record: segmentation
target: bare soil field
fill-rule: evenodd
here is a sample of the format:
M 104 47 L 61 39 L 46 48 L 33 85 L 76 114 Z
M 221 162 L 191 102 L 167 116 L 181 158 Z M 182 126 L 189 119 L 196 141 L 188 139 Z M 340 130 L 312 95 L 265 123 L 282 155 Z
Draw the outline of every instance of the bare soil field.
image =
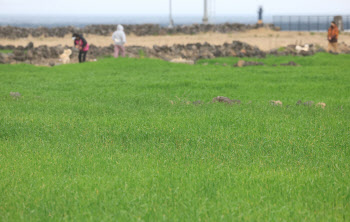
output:
M 265 51 L 297 43 L 300 44 L 317 44 L 325 48 L 327 47 L 328 43 L 326 39 L 326 32 L 303 32 L 275 31 L 264 29 L 260 29 L 256 30 L 252 30 L 245 32 L 241 32 L 225 34 L 219 33 L 205 33 L 197 35 L 187 35 L 181 34 L 177 35 L 155 36 L 137 36 L 131 35 L 127 36 L 127 45 L 132 46 L 136 45 L 139 46 L 151 47 L 154 45 L 170 45 L 177 44 L 200 43 L 207 42 L 211 44 L 221 45 L 226 42 L 231 42 L 235 40 L 244 42 L 256 46 Z M 14 40 L 8 39 L 0 39 L 0 44 L 5 45 L 26 46 L 29 42 L 33 42 L 37 46 L 42 45 L 55 46 L 60 44 L 63 45 L 72 45 L 71 35 L 68 35 L 63 38 L 51 37 L 48 38 L 44 37 L 34 38 L 32 37 Z M 110 36 L 86 35 L 86 38 L 89 43 L 98 46 L 107 46 L 113 43 Z M 339 40 L 340 42 L 344 42 L 349 45 L 350 43 L 350 33 L 341 33 Z

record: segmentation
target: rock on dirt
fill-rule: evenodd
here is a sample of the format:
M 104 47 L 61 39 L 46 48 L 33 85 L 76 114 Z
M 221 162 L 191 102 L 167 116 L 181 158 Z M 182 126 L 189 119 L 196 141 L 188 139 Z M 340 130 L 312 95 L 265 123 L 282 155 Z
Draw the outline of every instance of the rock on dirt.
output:
M 350 46 L 345 43 L 346 42 L 342 42 L 338 44 L 338 49 L 341 53 L 350 54 Z
M 305 106 L 306 106 L 310 107 L 314 105 L 314 101 L 307 101 L 302 104 Z
M 285 47 L 277 48 L 279 49 L 274 49 L 269 51 L 269 54 L 277 56 L 285 56 L 289 55 L 298 56 L 298 55 L 303 56 L 310 56 L 315 54 L 320 48 L 320 46 L 312 44 L 305 44 L 308 45 L 307 50 L 304 50 L 304 48 L 299 48 L 298 50 L 299 45 L 292 44 Z
M 21 94 L 18 92 L 10 92 L 10 96 L 15 99 L 17 99 L 21 97 Z
M 253 66 L 262 66 L 265 64 L 261 62 L 249 61 L 239 60 L 234 66 L 234 67 L 238 67 Z
M 301 66 L 299 65 L 293 61 L 291 61 L 287 63 L 282 63 L 279 65 L 284 66 Z
M 255 57 L 262 58 L 266 56 L 266 53 L 262 51 L 258 48 L 242 42 L 234 41 L 231 43 L 226 43 L 222 45 L 212 45 L 208 43 L 196 43 L 183 45 L 177 44 L 170 46 L 165 45 L 161 46 L 155 45 L 151 48 L 139 46 L 126 46 L 126 53 L 129 57 L 136 58 L 146 57 L 163 59 L 163 60 L 183 63 L 192 64 L 199 59 L 207 59 L 219 57 L 229 57 L 233 56 L 238 57 Z M 33 44 L 29 44 L 25 47 L 21 46 L 16 47 L 11 45 L 1 46 L 0 44 L 0 49 L 5 49 L 12 50 L 13 54 L 0 54 L 0 63 L 27 62 L 34 64 L 40 64 L 44 61 L 48 62 L 54 60 L 58 60 L 60 54 L 62 54 L 65 49 L 71 49 L 73 53 L 72 53 L 71 58 L 78 58 L 78 52 L 74 47 L 58 45 L 50 47 L 46 45 L 41 45 L 35 48 Z M 112 45 L 104 47 L 98 47 L 92 44 L 91 43 L 87 60 L 95 59 L 102 56 L 112 55 L 114 51 L 114 46 Z M 252 65 L 248 61 L 246 65 Z
M 214 98 L 213 99 L 212 101 L 213 103 L 218 102 L 230 104 L 241 104 L 241 101 L 239 100 L 232 100 L 227 97 L 219 96 Z
M 196 100 L 198 101 L 194 101 L 192 104 L 196 105 L 200 105 L 204 103 L 200 100 Z
M 234 23 L 226 23 L 222 24 L 194 24 L 190 25 L 176 26 L 173 28 L 162 27 L 156 24 L 127 25 L 123 25 L 127 35 L 133 34 L 137 36 L 179 34 L 190 34 L 190 35 L 209 32 L 224 33 L 241 32 L 261 28 L 261 25 L 249 25 Z M 32 28 L 25 28 L 10 26 L 0 26 L 0 38 L 8 38 L 12 39 L 25 38 L 29 36 L 38 37 L 42 36 L 47 37 L 58 37 L 62 38 L 66 35 L 73 33 L 86 34 L 92 34 L 104 36 L 110 36 L 115 30 L 117 26 L 113 24 L 109 25 L 101 25 L 97 24 L 95 25 L 89 25 L 82 28 L 69 26 L 63 27 L 56 27 L 48 28 L 44 27 Z M 267 24 L 263 26 L 268 29 L 280 30 L 272 24 Z
M 171 60 L 170 61 L 170 62 L 175 63 L 189 64 L 192 65 L 195 63 L 193 60 L 189 60 L 181 58 L 175 58 Z

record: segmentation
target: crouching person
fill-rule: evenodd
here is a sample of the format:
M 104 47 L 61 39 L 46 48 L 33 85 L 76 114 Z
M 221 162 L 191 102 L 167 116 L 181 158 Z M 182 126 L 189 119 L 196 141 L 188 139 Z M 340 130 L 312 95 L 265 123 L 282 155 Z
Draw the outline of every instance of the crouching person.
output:
M 117 31 L 114 32 L 112 36 L 112 38 L 114 42 L 114 57 L 117 58 L 118 58 L 119 54 L 119 52 L 121 52 L 121 56 L 124 57 L 125 57 L 125 48 L 124 46 L 126 42 L 126 37 L 123 26 L 122 25 L 118 25 L 117 27 Z
M 89 45 L 83 36 L 78 34 L 73 34 L 72 39 L 73 37 L 74 45 L 78 50 L 79 48 L 79 63 L 82 63 L 86 61 L 86 55 L 89 49 Z

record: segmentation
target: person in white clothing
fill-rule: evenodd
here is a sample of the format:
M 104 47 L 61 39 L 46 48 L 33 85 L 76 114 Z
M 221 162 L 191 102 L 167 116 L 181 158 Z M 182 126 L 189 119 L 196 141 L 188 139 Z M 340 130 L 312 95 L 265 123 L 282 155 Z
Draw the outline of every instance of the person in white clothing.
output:
M 125 50 L 124 45 L 126 42 L 126 36 L 124 31 L 124 27 L 122 25 L 118 25 L 117 27 L 117 31 L 114 32 L 112 36 L 112 38 L 114 42 L 114 57 L 118 59 L 119 53 L 120 50 L 122 57 L 125 57 Z

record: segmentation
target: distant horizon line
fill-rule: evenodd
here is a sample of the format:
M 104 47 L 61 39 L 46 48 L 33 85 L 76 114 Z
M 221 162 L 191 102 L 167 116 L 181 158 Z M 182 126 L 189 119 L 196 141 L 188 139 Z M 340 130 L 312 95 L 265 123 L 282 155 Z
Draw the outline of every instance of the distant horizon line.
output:
M 84 16 L 88 16 L 109 17 L 126 17 L 130 16 L 137 17 L 152 17 L 165 16 L 169 16 L 169 14 L 118 14 L 120 15 L 112 14 L 93 14 L 95 13 L 87 14 L 71 14 L 69 13 L 65 14 L 61 13 L 53 14 L 52 13 L 48 14 L 14 14 L 10 13 L 12 14 L 1 14 L 0 17 L 15 16 L 19 17 L 32 16 L 38 17 L 43 16 L 51 17 L 62 16 L 79 17 Z M 346 16 L 350 15 L 350 13 L 333 13 L 323 14 L 311 13 L 307 14 L 305 13 L 299 14 L 295 13 L 292 13 L 288 14 L 264 14 L 264 16 L 334 16 L 338 15 L 342 16 Z M 249 13 L 245 14 L 217 14 L 213 17 L 222 16 L 231 16 L 233 17 L 238 16 L 257 16 L 257 14 Z M 186 17 L 191 17 L 204 16 L 201 14 L 173 14 L 173 17 L 177 17 L 181 16 Z

